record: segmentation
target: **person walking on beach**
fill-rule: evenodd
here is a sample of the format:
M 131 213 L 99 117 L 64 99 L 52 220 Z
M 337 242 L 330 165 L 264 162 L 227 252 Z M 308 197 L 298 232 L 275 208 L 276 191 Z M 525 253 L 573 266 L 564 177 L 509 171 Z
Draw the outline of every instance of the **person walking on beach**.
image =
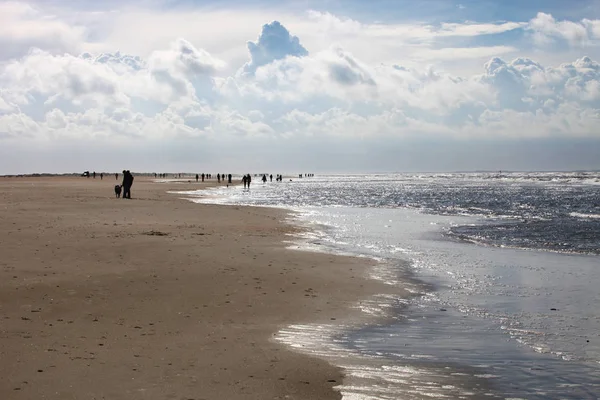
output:
M 122 184 L 123 190 L 123 194 L 122 198 L 132 199 L 131 198 L 131 187 L 133 183 L 134 178 L 132 174 L 131 174 L 129 170 L 124 170 L 123 173 L 123 179 Z
M 228 183 L 231 184 L 232 182 L 232 174 L 228 174 Z
M 196 181 L 197 183 L 199 179 L 199 175 L 197 173 L 195 176 Z
M 265 184 L 267 180 L 266 174 L 263 174 L 262 180 L 263 184 Z
M 103 173 L 100 173 L 100 177 L 102 181 L 103 179 Z
M 247 176 L 245 175 L 244 174 L 242 180 L 244 187 L 245 190 L 247 187 Z
M 219 172 L 217 175 L 218 184 L 219 183 L 221 182 L 221 176 Z
M 250 189 L 251 180 L 252 180 L 251 176 L 249 173 L 247 176 L 247 188 Z
M 131 199 L 131 187 L 133 184 L 134 178 L 130 171 L 128 170 L 127 169 L 127 173 L 129 177 L 129 184 L 128 195 L 128 199 Z
M 272 182 L 273 176 L 271 173 L 269 178 L 270 180 L 270 182 Z

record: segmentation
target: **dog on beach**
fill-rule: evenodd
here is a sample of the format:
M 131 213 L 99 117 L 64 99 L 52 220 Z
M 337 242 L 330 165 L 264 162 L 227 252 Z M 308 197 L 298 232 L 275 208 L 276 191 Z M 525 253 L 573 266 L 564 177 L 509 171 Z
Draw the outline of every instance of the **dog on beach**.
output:
M 122 186 L 120 185 L 115 185 L 114 190 L 116 198 L 120 198 L 122 189 Z

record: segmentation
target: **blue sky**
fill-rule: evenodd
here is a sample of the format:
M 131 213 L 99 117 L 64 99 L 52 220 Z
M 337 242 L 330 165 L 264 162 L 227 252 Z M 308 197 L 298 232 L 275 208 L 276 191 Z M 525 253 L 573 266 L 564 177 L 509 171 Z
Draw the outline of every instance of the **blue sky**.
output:
M 47 1 L 0 1 L 0 174 L 38 171 L 117 170 L 157 170 L 188 171 L 226 168 L 243 171 L 272 168 L 284 172 L 315 168 L 323 172 L 544 169 L 600 169 L 600 64 L 600 1 L 456 1 L 437 0 L 407 1 L 247 1 L 151 0 L 94 2 L 51 0 Z
M 228 8 L 273 8 L 292 9 L 302 11 L 310 9 L 344 15 L 352 18 L 386 22 L 417 21 L 432 23 L 457 22 L 468 20 L 485 22 L 494 21 L 529 20 L 539 12 L 549 13 L 559 19 L 571 19 L 596 18 L 600 16 L 600 3 L 596 0 L 574 0 L 570 1 L 560 0 L 467 0 L 461 1 L 433 0 L 376 0 L 372 1 L 356 0 L 301 0 L 293 2 L 283 2 L 276 0 L 245 1 L 235 0 L 172 0 L 162 2 L 158 1 L 146 3 L 157 5 L 165 9 L 209 7 Z M 91 7 L 98 7 L 98 2 L 89 2 Z

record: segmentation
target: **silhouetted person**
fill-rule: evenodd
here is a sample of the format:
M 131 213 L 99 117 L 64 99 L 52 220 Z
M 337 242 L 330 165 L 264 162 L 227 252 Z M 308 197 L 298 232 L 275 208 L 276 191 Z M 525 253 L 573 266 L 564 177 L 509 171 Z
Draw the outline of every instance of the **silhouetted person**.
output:
M 219 172 L 217 175 L 218 184 L 219 182 L 220 184 L 221 178 L 221 176 Z
M 197 183 L 199 179 L 199 175 L 197 173 L 195 176 L 196 181 Z
M 250 188 L 251 180 L 252 180 L 251 176 L 249 173 L 247 176 L 247 186 L 249 190 Z
M 94 180 L 96 177 L 96 173 L 94 170 L 93 175 Z
M 231 184 L 232 182 L 232 174 L 228 174 L 228 183 Z
M 130 200 L 131 196 L 131 187 L 133 184 L 134 178 L 130 171 L 128 169 L 127 172 L 129 176 L 129 184 L 128 197 Z
M 244 185 L 244 189 L 248 188 L 247 187 L 247 177 L 245 174 L 242 179 L 243 185 Z
M 270 181 L 271 182 L 272 182 L 273 176 L 271 173 L 269 177 Z
M 263 174 L 262 179 L 263 184 L 266 183 L 267 179 L 266 174 Z
M 100 177 L 102 181 L 103 178 L 103 173 L 100 173 Z
M 133 183 L 134 178 L 132 174 L 131 174 L 129 170 L 124 170 L 123 173 L 123 182 L 122 180 L 123 193 L 122 198 L 132 199 L 131 198 L 131 187 Z

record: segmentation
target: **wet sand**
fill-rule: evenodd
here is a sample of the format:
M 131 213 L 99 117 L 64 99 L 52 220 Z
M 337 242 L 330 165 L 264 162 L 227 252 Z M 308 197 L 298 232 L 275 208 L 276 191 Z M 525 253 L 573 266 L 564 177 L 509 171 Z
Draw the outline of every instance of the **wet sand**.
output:
M 0 399 L 337 399 L 341 396 L 331 388 L 342 381 L 341 371 L 322 360 L 294 352 L 272 339 L 279 329 L 293 323 L 330 321 L 348 317 L 348 306 L 382 289 L 379 283 L 365 279 L 366 260 L 288 250 L 282 242 L 295 228 L 282 222 L 286 214 L 280 210 L 195 204 L 167 192 L 171 190 L 193 190 L 215 183 L 156 183 L 138 176 L 132 189 L 133 200 L 114 199 L 114 178 L 0 178 Z

